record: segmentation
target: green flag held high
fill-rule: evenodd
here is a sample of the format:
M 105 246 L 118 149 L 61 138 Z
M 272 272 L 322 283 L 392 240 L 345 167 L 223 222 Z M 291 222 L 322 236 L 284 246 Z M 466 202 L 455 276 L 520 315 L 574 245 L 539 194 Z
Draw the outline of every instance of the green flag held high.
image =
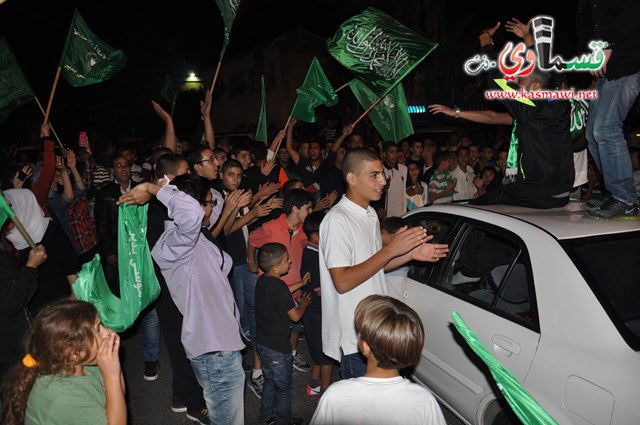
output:
M 261 103 L 255 137 L 255 141 L 260 141 L 267 144 L 267 126 L 266 103 L 266 94 L 264 74 L 261 77 Z
M 35 97 L 14 55 L 5 39 L 0 39 L 0 124 L 4 122 L 11 112 L 18 107 L 28 102 Z
M 421 61 L 435 49 L 438 45 L 400 23 L 382 11 L 374 8 L 367 8 L 364 12 L 349 19 L 340 26 L 334 36 L 327 43 L 329 53 L 339 62 L 367 84 L 379 97 L 383 97 L 391 91 L 395 85 L 411 72 Z
M 126 56 L 122 50 L 113 49 L 91 31 L 77 9 L 75 9 L 71 25 L 67 37 L 60 64 L 62 74 L 72 86 L 78 87 L 96 84 L 109 79 L 116 73 L 125 67 Z
M 215 0 L 216 3 L 221 12 L 224 25 L 224 37 L 222 49 L 220 55 L 219 60 L 221 63 L 227 48 L 230 41 L 230 35 L 232 28 L 241 0 Z
M 148 204 L 143 206 L 127 206 L 123 204 L 119 206 L 118 229 L 118 266 L 120 281 L 120 298 L 115 297 L 109 288 L 104 275 L 98 253 L 91 262 L 84 264 L 73 287 L 73 291 L 77 298 L 92 303 L 97 309 L 104 324 L 117 332 L 121 332 L 129 328 L 144 309 L 157 298 L 160 292 L 160 287 L 156 277 L 146 237 Z
M 334 106 L 338 103 L 338 96 L 325 74 L 318 60 L 314 57 L 306 76 L 303 85 L 297 89 L 297 98 L 292 110 L 291 116 L 299 120 L 312 123 L 316 122 L 315 108 L 321 105 L 329 107 Z
M 524 425 L 557 425 L 557 423 L 537 402 L 531 395 L 505 367 L 496 359 L 491 355 L 489 351 L 467 325 L 457 312 L 452 312 L 452 316 L 455 326 L 458 331 L 464 338 L 470 347 L 488 367 L 498 387 L 501 391 L 514 412 Z
M 13 211 L 3 194 L 0 194 L 0 227 L 2 227 L 7 219 L 14 217 L 15 215 L 14 211 Z
M 385 96 L 382 100 L 368 115 L 384 141 L 393 141 L 397 143 L 414 133 L 414 129 L 408 111 L 407 103 L 402 83 L 399 83 L 394 89 Z M 358 79 L 354 79 L 348 83 L 356 98 L 365 110 L 369 108 L 379 97 L 362 82 Z

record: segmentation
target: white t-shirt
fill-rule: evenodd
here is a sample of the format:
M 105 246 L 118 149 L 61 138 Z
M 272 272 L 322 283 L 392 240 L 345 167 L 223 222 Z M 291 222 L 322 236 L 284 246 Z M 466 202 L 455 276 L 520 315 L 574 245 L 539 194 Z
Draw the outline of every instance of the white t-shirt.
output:
M 397 164 L 398 169 L 384 167 L 385 178 L 390 181 L 386 193 L 386 202 L 385 209 L 387 213 L 387 217 L 395 216 L 400 217 L 406 213 L 406 207 L 405 196 L 407 173 L 407 167 L 402 164 Z
M 344 196 L 327 214 L 320 225 L 320 239 L 319 258 L 321 287 L 322 319 L 322 334 L 323 350 L 326 355 L 340 361 L 340 347 L 346 355 L 358 352 L 354 321 L 355 308 L 362 299 L 371 294 L 387 295 L 387 290 L 384 269 L 380 270 L 370 278 L 355 288 L 343 294 L 337 292 L 328 269 L 333 268 L 354 266 L 367 260 L 382 248 L 382 241 L 377 214 L 370 205 L 366 210 Z
M 473 168 L 468 165 L 466 170 L 462 170 L 458 164 L 451 173 L 457 180 L 455 190 L 457 192 L 453 194 L 453 201 L 462 200 L 474 199 L 477 193 L 477 189 L 473 183 L 475 175 Z
M 312 419 L 309 425 L 346 425 L 367 424 L 376 425 L 380 424 L 391 425 L 446 425 L 441 409 L 432 394 L 425 388 L 399 376 L 392 378 L 373 378 L 363 377 L 344 380 L 333 383 L 322 396 Z

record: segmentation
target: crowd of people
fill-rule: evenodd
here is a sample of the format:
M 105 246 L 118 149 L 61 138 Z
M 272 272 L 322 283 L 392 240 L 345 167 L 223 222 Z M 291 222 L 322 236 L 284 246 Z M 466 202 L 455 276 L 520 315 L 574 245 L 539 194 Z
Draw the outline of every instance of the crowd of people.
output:
M 155 102 L 151 103 L 165 129 L 161 144 L 145 154 L 125 145 L 106 144 L 98 156 L 90 143 L 57 152 L 49 124 L 41 125 L 42 152 L 39 158 L 3 158 L 2 191 L 37 247 L 32 249 L 22 233 L 9 221 L 2 226 L 0 322 L 4 329 L 0 351 L 0 375 L 7 384 L 3 399 L 3 424 L 72 423 L 126 423 L 125 391 L 118 354 L 119 336 L 102 325 L 97 311 L 90 303 L 74 300 L 73 288 L 80 266 L 99 254 L 110 290 L 118 296 L 118 217 L 120 205 L 149 204 L 147 240 L 161 290 L 159 298 L 141 314 L 145 380 L 157 379 L 161 333 L 165 342 L 172 371 L 172 410 L 202 424 L 243 424 L 245 384 L 260 401 L 260 424 L 298 424 L 291 410 L 292 369 L 310 373 L 305 390 L 309 397 L 321 396 L 313 424 L 347 423 L 364 418 L 365 422 L 445 424 L 440 408 L 428 391 L 399 376 L 401 369 L 417 364 L 425 339 L 422 325 L 414 310 L 387 296 L 386 273 L 405 273 L 408 261 L 438 262 L 448 254 L 448 246 L 434 243 L 423 227 L 408 228 L 400 216 L 425 205 L 467 201 L 473 204 L 511 204 L 537 208 L 561 207 L 572 197 L 590 202 L 586 214 L 595 219 L 636 219 L 638 182 L 630 185 L 628 176 L 638 172 L 638 148 L 629 147 L 630 168 L 616 178 L 600 127 L 599 111 L 612 101 L 605 96 L 591 105 L 582 147 L 570 134 L 572 107 L 568 102 L 538 102 L 535 107 L 505 100 L 506 113 L 468 111 L 431 104 L 430 112 L 482 123 L 512 125 L 517 148 L 517 165 L 510 164 L 509 141 L 503 138 L 478 145 L 468 133 L 457 133 L 444 143 L 414 136 L 400 142 L 382 141 L 368 120 L 356 127 L 331 118 L 314 138 L 300 138 L 295 118 L 268 144 L 252 141 L 234 142 L 213 133 L 210 90 L 199 105 L 203 126 L 201 145 L 177 139 L 171 115 Z M 533 91 L 555 83 L 535 73 L 516 82 Z M 480 33 L 481 48 L 490 55 L 499 24 Z M 506 27 L 526 39 L 530 27 L 515 20 Z M 297 349 L 304 331 L 311 358 L 306 360 Z M 343 381 L 331 384 L 334 366 L 338 366 Z M 596 87 L 612 91 L 599 75 Z

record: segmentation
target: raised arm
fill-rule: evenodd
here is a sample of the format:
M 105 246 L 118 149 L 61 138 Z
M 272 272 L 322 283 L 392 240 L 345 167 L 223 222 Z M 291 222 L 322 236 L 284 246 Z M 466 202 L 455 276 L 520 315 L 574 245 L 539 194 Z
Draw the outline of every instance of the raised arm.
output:
M 77 169 L 77 161 L 75 153 L 73 150 L 69 149 L 67 153 L 67 165 L 69 168 L 77 189 L 85 191 L 86 187 L 82 177 Z
M 204 100 L 200 101 L 200 107 L 201 117 L 203 121 L 204 125 L 204 132 L 205 138 L 211 150 L 213 151 L 215 147 L 215 137 L 211 114 L 212 96 L 212 91 L 207 89 Z
M 293 128 L 297 122 L 296 118 L 291 118 L 289 127 L 287 129 L 286 145 L 286 149 L 291 159 L 296 166 L 300 160 L 300 156 L 298 151 L 293 148 Z
M 512 32 L 523 40 L 527 47 L 532 47 L 535 42 L 532 36 L 530 31 L 531 27 L 531 20 L 526 25 L 516 18 L 513 18 L 505 23 L 505 28 L 508 32 Z
M 176 135 L 173 121 L 172 116 L 168 113 L 155 101 L 151 101 L 152 105 L 158 116 L 165 124 L 165 133 L 163 141 L 163 147 L 169 148 L 172 152 L 176 151 L 178 141 Z
M 331 149 L 333 152 L 337 152 L 343 143 L 346 139 L 353 131 L 353 126 L 350 124 L 343 128 L 342 132 L 340 135 L 334 142 Z
M 510 125 L 513 123 L 513 119 L 509 114 L 488 110 L 466 111 L 459 110 L 458 117 L 470 121 L 485 124 L 489 124 Z M 455 117 L 457 112 L 453 109 L 443 105 L 437 104 L 427 106 L 431 114 L 442 114 L 451 117 Z

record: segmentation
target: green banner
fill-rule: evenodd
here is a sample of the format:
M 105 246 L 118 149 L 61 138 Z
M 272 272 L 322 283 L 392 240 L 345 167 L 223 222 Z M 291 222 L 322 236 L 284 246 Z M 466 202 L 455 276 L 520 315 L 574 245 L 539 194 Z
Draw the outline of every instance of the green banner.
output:
M 180 92 L 180 90 L 177 84 L 173 82 L 173 81 L 169 75 L 165 75 L 165 82 L 161 88 L 160 93 L 161 97 L 168 102 L 172 110 L 174 109 L 177 97 Z
M 4 224 L 6 220 L 15 216 L 15 214 L 11 208 L 8 202 L 2 193 L 0 193 L 0 229 Z
M 227 48 L 230 41 L 230 35 L 232 28 L 241 0 L 215 0 L 216 3 L 221 12 L 224 25 L 224 36 L 222 49 L 220 55 L 219 60 L 221 63 Z
M 434 50 L 438 45 L 400 23 L 382 11 L 374 8 L 368 8 L 364 12 L 349 19 L 340 26 L 334 36 L 326 42 L 329 53 L 339 62 L 367 84 L 379 97 L 384 96 Z
M 556 421 L 543 409 L 531 395 L 518 381 L 507 368 L 502 365 L 499 361 L 492 356 L 490 352 L 467 325 L 457 312 L 452 312 L 452 316 L 456 328 L 471 348 L 488 367 L 498 387 L 501 391 L 514 412 L 524 425 L 557 425 Z
M 126 57 L 123 51 L 114 49 L 107 44 L 91 31 L 76 8 L 73 17 L 60 63 L 61 73 L 73 87 L 78 87 L 96 84 L 109 79 L 116 73 L 125 67 Z
M 264 74 L 261 77 L 261 103 L 255 137 L 255 141 L 260 141 L 266 144 L 267 142 L 267 126 L 266 103 L 266 94 Z
M 4 122 L 11 112 L 18 107 L 28 102 L 35 97 L 14 55 L 5 39 L 0 39 L 0 124 Z
M 338 96 L 325 74 L 318 60 L 314 57 L 308 71 L 302 86 L 297 89 L 297 98 L 292 109 L 291 116 L 299 120 L 312 123 L 316 122 L 315 108 L 321 105 L 329 107 L 334 106 L 338 103 Z
M 122 332 L 130 327 L 142 311 L 158 297 L 160 292 L 160 287 L 156 277 L 146 237 L 148 204 L 141 206 L 126 206 L 122 203 L 119 208 L 118 227 L 118 262 L 120 298 L 115 297 L 109 288 L 104 275 L 99 255 L 95 256 L 93 260 L 84 264 L 73 287 L 73 291 L 77 298 L 92 303 L 97 309 L 104 324 L 118 332 Z
M 408 112 L 408 107 L 402 83 L 398 83 L 393 90 L 384 97 L 380 103 L 367 114 L 384 141 L 393 141 L 397 143 L 409 136 L 415 133 L 410 116 Z M 376 101 L 379 97 L 372 91 L 361 80 L 356 79 L 349 81 L 349 86 L 360 103 L 365 110 Z

